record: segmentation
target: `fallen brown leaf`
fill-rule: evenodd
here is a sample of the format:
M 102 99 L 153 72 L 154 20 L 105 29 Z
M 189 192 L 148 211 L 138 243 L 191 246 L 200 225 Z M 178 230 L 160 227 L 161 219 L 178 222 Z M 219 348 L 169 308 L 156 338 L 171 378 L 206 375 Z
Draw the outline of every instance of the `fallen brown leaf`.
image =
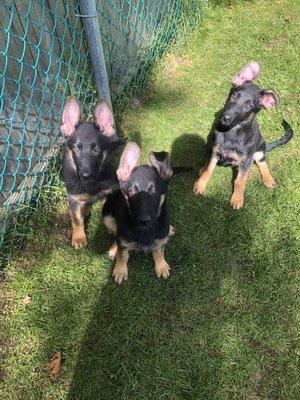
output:
M 236 6 L 234 3 L 230 3 L 227 5 L 227 9 L 228 8 L 232 10 L 233 10 L 237 7 Z
M 287 14 L 284 18 L 284 19 L 286 22 L 290 22 L 294 19 L 293 15 L 289 14 Z
M 22 303 L 24 305 L 28 305 L 31 301 L 31 297 L 28 295 L 27 295 L 23 298 Z
M 61 352 L 56 352 L 50 360 L 45 364 L 45 368 L 49 370 L 49 375 L 51 379 L 56 380 L 59 376 L 61 368 Z
M 284 38 L 282 37 L 278 37 L 274 39 L 266 46 L 268 49 L 272 49 L 276 47 L 282 43 L 283 41 L 284 43 Z
M 132 102 L 133 109 L 134 108 L 140 108 L 141 106 L 141 100 L 137 98 L 134 98 Z
M 216 304 L 218 304 L 222 302 L 222 298 L 220 296 L 216 296 L 213 298 L 213 302 Z
M 6 378 L 6 373 L 4 369 L 2 368 L 0 368 L 0 382 L 4 382 Z

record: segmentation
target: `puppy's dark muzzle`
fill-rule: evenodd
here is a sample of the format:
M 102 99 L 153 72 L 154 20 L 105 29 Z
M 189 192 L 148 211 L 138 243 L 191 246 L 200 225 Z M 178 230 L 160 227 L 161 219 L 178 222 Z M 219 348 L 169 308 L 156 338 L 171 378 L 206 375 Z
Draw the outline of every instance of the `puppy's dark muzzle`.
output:
M 89 182 L 93 180 L 94 178 L 94 176 L 91 171 L 82 171 L 79 173 L 79 177 L 82 182 Z
M 230 114 L 223 114 L 220 120 L 221 120 L 222 125 L 226 126 L 230 125 L 230 124 L 232 121 L 232 115 Z
M 140 227 L 147 227 L 151 225 L 151 218 L 150 216 L 145 214 L 146 215 L 141 215 L 137 217 L 137 222 Z

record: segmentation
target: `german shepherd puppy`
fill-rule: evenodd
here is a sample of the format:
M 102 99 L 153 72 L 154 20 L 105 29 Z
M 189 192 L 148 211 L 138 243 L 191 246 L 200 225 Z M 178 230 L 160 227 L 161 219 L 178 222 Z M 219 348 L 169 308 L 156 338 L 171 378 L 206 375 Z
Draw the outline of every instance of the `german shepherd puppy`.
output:
M 251 62 L 244 67 L 232 80 L 232 86 L 227 99 L 224 108 L 212 135 L 211 145 L 209 149 L 209 158 L 204 168 L 199 171 L 200 176 L 194 185 L 194 194 L 203 194 L 207 184 L 211 177 L 216 165 L 229 166 L 237 169 L 237 174 L 234 184 L 234 188 L 230 203 L 234 209 L 240 209 L 244 203 L 244 192 L 248 176 L 253 162 L 256 163 L 260 171 L 265 186 L 271 189 L 275 186 L 275 182 L 270 173 L 266 160 L 266 153 L 274 148 L 282 145 L 288 142 L 292 138 L 293 134 L 292 129 L 284 119 L 282 124 L 286 134 L 280 139 L 271 143 L 266 144 L 261 134 L 256 118 L 256 114 L 263 109 L 269 109 L 278 103 L 278 96 L 273 90 L 260 88 L 253 83 L 260 73 L 260 65 L 256 62 Z
M 130 249 L 147 253 L 151 252 L 155 266 L 156 277 L 168 278 L 170 268 L 164 257 L 164 247 L 172 233 L 167 206 L 166 195 L 169 181 L 173 173 L 170 163 L 168 153 L 164 152 L 156 153 L 152 151 L 149 155 L 150 165 L 139 165 L 140 149 L 136 143 L 131 142 L 126 145 L 121 157 L 117 174 L 120 186 L 120 190 L 108 196 L 103 208 L 102 215 L 105 226 L 116 235 L 116 241 L 108 252 L 111 259 L 116 258 L 115 266 L 113 270 L 113 277 L 119 285 L 128 278 L 127 263 Z
M 93 122 L 81 121 L 80 112 L 80 103 L 72 96 L 64 106 L 62 117 L 61 133 L 66 140 L 66 145 L 64 151 L 62 165 L 61 176 L 66 186 L 72 225 L 72 245 L 77 249 L 87 245 L 87 240 L 84 225 L 85 218 L 89 215 L 92 204 L 103 197 L 112 192 L 113 188 L 118 188 L 118 182 L 115 173 L 105 162 L 107 155 L 120 144 L 115 130 L 113 114 L 106 101 L 102 101 L 95 107 L 93 117 Z

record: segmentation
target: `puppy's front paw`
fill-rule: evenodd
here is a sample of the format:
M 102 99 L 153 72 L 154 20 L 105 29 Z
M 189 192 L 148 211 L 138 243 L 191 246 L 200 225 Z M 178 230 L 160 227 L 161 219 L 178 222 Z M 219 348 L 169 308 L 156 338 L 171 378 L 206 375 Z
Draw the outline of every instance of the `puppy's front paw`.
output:
M 195 195 L 203 194 L 205 190 L 207 182 L 200 177 L 195 183 L 194 186 L 193 190 Z
M 237 210 L 243 207 L 244 203 L 244 196 L 238 196 L 233 194 L 230 201 L 230 205 L 234 208 L 233 209 Z
M 72 247 L 73 245 L 75 249 L 79 249 L 87 245 L 87 239 L 85 234 L 78 235 L 74 234 L 73 233 L 72 240 Z
M 124 281 L 127 281 L 128 279 L 128 269 L 126 266 L 120 265 L 116 265 L 113 270 L 112 275 L 113 276 L 116 283 L 120 284 Z
M 275 183 L 274 179 L 270 176 L 271 177 L 266 178 L 263 180 L 264 184 L 267 188 L 272 189 L 275 187 Z
M 116 242 L 115 241 L 108 251 L 108 253 L 107 253 L 109 258 L 112 260 L 114 260 L 115 259 L 118 247 Z
M 154 264 L 156 265 L 155 266 L 155 271 L 157 278 L 164 277 L 162 278 L 166 279 L 169 277 L 170 273 L 170 268 L 167 262 L 165 261 Z
M 171 237 L 175 235 L 175 230 L 173 226 L 171 225 L 170 224 L 169 231 L 169 237 Z

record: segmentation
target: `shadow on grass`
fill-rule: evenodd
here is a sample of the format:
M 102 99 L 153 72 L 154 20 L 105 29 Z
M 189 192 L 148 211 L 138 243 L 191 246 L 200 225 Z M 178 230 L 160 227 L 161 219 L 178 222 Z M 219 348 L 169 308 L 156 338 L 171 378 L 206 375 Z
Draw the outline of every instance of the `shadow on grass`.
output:
M 181 176 L 174 179 L 170 192 L 170 205 L 172 220 L 177 232 L 166 249 L 166 257 L 171 267 L 171 275 L 168 281 L 157 280 L 154 276 L 151 258 L 140 255 L 131 256 L 129 263 L 129 282 L 119 287 L 111 279 L 102 290 L 95 305 L 93 315 L 85 334 L 69 393 L 68 399 L 194 399 L 242 398 L 233 391 L 236 384 L 250 395 L 258 396 L 268 390 L 268 381 L 272 380 L 268 393 L 280 393 L 278 374 L 283 372 L 278 362 L 281 356 L 273 342 L 280 331 L 284 336 L 284 329 L 278 328 L 278 323 L 285 318 L 293 320 L 289 309 L 281 317 L 268 301 L 278 304 L 278 295 L 285 296 L 284 302 L 279 301 L 281 309 L 286 300 L 293 302 L 293 296 L 286 285 L 285 278 L 279 285 L 277 273 L 284 272 L 287 267 L 283 261 L 275 276 L 270 270 L 274 261 L 272 252 L 256 254 L 251 253 L 253 228 L 261 223 L 254 219 L 254 214 L 245 209 L 236 214 L 224 206 L 224 196 L 207 197 L 201 200 L 191 194 L 191 176 Z M 292 246 L 293 240 L 286 231 L 275 242 L 276 250 L 283 260 L 288 244 L 290 252 L 297 253 Z M 253 364 L 248 370 L 246 366 L 249 362 Z M 250 384 L 257 375 L 257 382 Z
M 93 270 L 87 263 L 90 259 L 96 261 L 109 247 L 113 240 L 102 225 L 92 239 L 88 249 L 78 252 L 65 249 L 69 226 L 69 216 L 51 222 L 59 227 L 60 235 L 55 237 L 54 252 L 59 247 L 71 261 L 69 272 L 59 273 L 59 265 L 49 265 L 58 272 L 51 272 L 51 282 L 46 280 L 42 268 L 40 278 L 43 289 L 31 306 L 52 305 L 44 312 L 38 311 L 31 322 L 48 336 L 41 355 L 52 355 L 54 349 L 61 349 L 63 356 L 63 371 L 71 370 L 69 361 L 79 353 L 67 399 L 191 399 L 248 398 L 259 396 L 263 398 L 275 398 L 283 390 L 279 376 L 288 376 L 291 381 L 296 377 L 291 367 L 286 373 L 285 346 L 295 346 L 291 341 L 290 325 L 294 319 L 295 294 L 291 283 L 297 264 L 297 250 L 295 240 L 289 225 L 280 231 L 274 227 L 270 232 L 268 225 L 278 219 L 277 211 L 266 191 L 259 187 L 259 199 L 261 210 L 257 211 L 257 198 L 248 192 L 246 205 L 240 212 L 234 212 L 229 208 L 230 183 L 226 182 L 226 194 L 217 186 L 204 197 L 196 197 L 191 193 L 195 172 L 173 177 L 168 196 L 171 218 L 177 232 L 166 247 L 166 258 L 171 267 L 171 277 L 166 281 L 155 279 L 151 257 L 132 253 L 129 262 L 129 282 L 119 287 L 111 279 L 113 263 L 107 260 L 108 278 L 106 283 L 99 281 L 98 270 Z M 198 135 L 186 134 L 174 140 L 170 157 L 173 165 L 198 167 L 204 161 L 205 143 Z M 92 315 L 83 338 L 81 332 L 83 313 L 90 311 L 80 290 L 76 290 L 76 266 L 86 263 L 87 289 L 99 294 L 93 306 Z M 42 256 L 44 265 L 53 258 L 50 252 Z M 53 225 L 44 236 L 53 234 Z M 38 243 L 43 253 L 41 238 L 37 238 Z M 272 235 L 271 246 L 268 242 L 268 235 Z M 263 209 L 266 215 L 262 221 L 261 214 Z
M 261 229 L 255 215 L 255 200 L 239 212 L 233 212 L 226 204 L 227 200 L 222 193 L 208 197 L 199 198 L 192 194 L 192 185 L 194 178 L 189 174 L 174 177 L 170 186 L 169 203 L 171 218 L 177 232 L 166 248 L 166 258 L 171 267 L 171 277 L 166 281 L 155 279 L 151 258 L 139 254 L 131 255 L 129 262 L 129 282 L 119 287 L 110 279 L 102 289 L 94 308 L 93 316 L 87 328 L 67 399 L 208 399 L 222 398 L 230 392 L 233 397 L 235 376 L 240 376 L 240 369 L 245 361 L 240 353 L 251 354 L 256 361 L 252 369 L 236 380 L 248 390 L 247 383 L 256 372 L 255 367 L 260 370 L 261 354 L 266 358 L 266 374 L 277 374 L 272 369 L 277 355 L 266 342 L 268 335 L 257 337 L 249 308 L 253 307 L 254 316 L 263 333 L 273 324 L 271 311 L 267 317 L 257 304 L 263 304 L 264 293 L 257 294 L 261 279 L 268 282 L 274 278 L 269 278 L 272 254 L 254 254 L 251 250 L 253 232 Z M 203 153 L 204 141 L 195 135 L 184 135 L 174 142 L 171 156 L 173 165 L 195 165 Z M 262 392 L 263 379 L 269 379 L 262 374 L 261 382 L 249 389 L 251 395 L 258 395 Z M 284 252 L 287 246 L 280 236 L 276 242 L 277 251 Z M 232 387 L 225 389 L 228 382 L 232 383 Z M 222 395 L 222 381 L 226 385 Z M 288 290 L 283 291 L 289 296 Z

